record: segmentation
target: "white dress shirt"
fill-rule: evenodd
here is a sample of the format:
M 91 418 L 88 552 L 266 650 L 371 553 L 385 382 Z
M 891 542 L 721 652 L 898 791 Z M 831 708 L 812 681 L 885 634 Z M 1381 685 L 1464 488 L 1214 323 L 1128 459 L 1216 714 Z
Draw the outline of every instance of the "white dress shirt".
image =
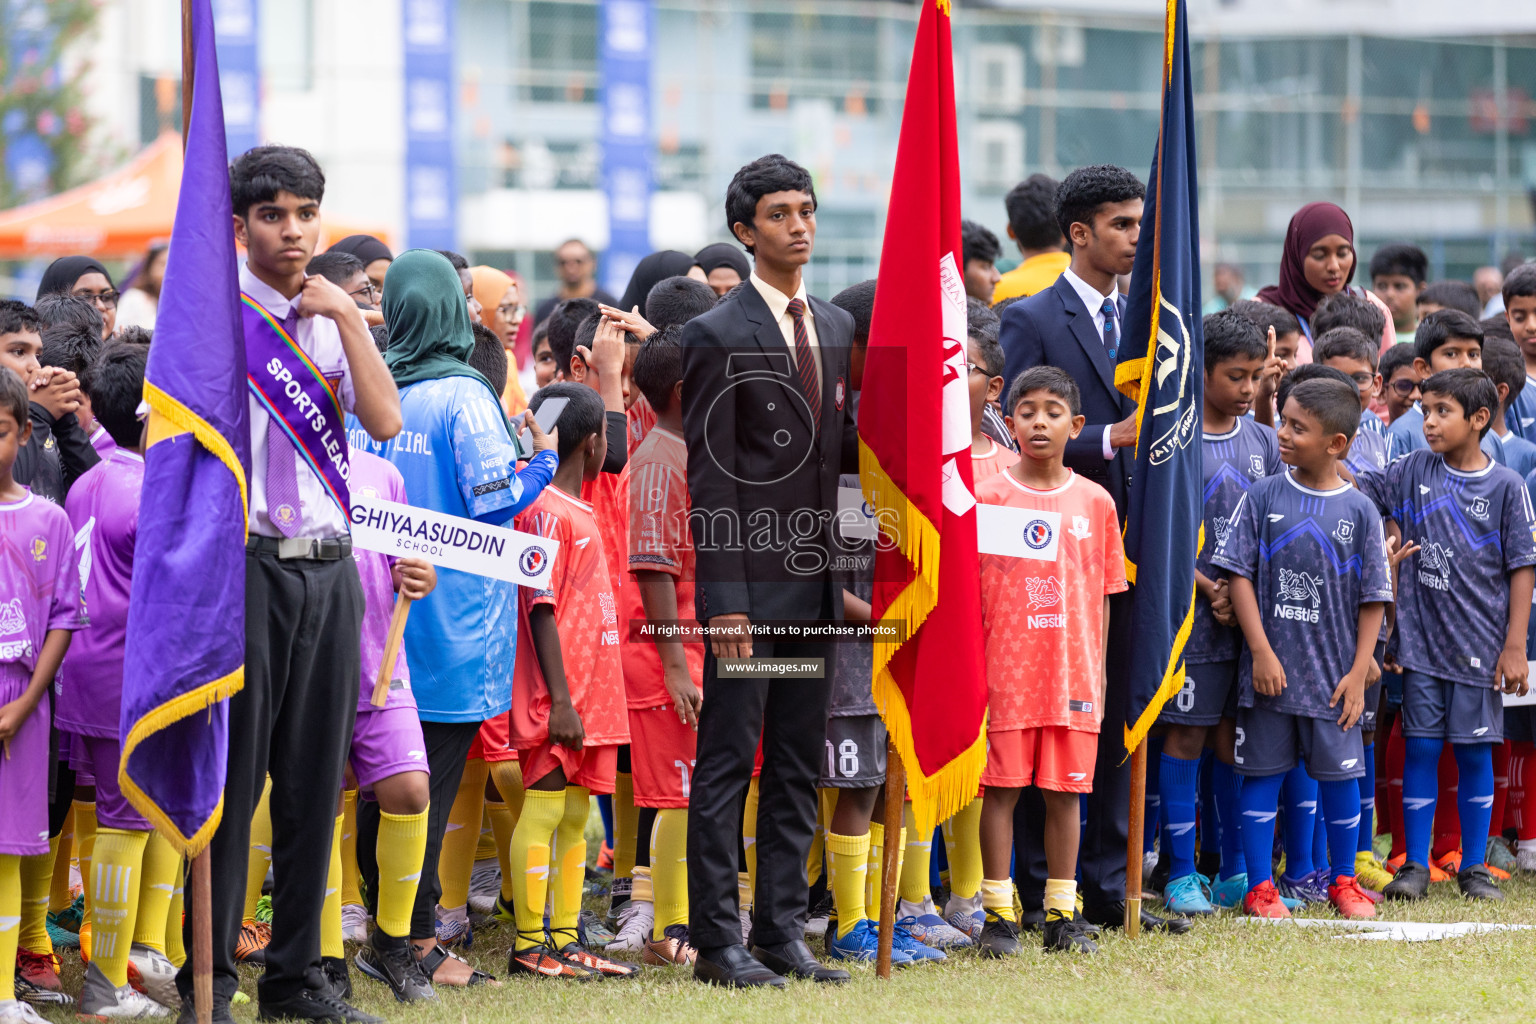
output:
M 802 278 L 796 294 L 791 297 L 761 279 L 753 270 L 749 279 L 767 305 L 778 324 L 792 360 L 798 369 L 798 356 L 794 334 L 794 320 L 787 311 L 791 298 L 799 298 L 804 306 L 804 321 L 811 351 L 816 364 L 818 387 L 822 380 L 818 338 L 812 312 Z
M 1109 293 L 1101 293 L 1077 275 L 1069 266 L 1062 275 L 1075 292 L 1093 319 L 1096 337 L 1102 341 L 1104 335 L 1105 317 L 1102 304 L 1106 298 L 1114 298 L 1118 312 L 1118 290 L 1113 279 Z M 1105 426 L 1102 437 L 1102 451 L 1105 459 L 1110 460 L 1114 458 L 1115 451 L 1110 442 L 1110 433 L 1113 426 Z M 1116 319 L 1116 338 L 1123 342 L 1123 325 L 1120 318 L 1117 314 Z
M 344 411 L 353 412 L 354 394 L 338 327 L 326 316 L 299 317 L 293 336 L 298 345 L 336 389 Z M 338 507 L 330 499 L 322 483 L 302 458 L 295 455 L 302 522 L 296 536 L 308 538 L 336 537 L 349 533 L 349 525 Z M 250 533 L 270 537 L 284 536 L 269 519 L 266 495 L 267 447 L 269 416 L 254 396 L 248 396 L 251 434 L 251 475 L 249 483 Z M 260 280 L 242 262 L 239 273 L 241 290 L 259 303 L 280 322 L 288 316 L 298 299 L 289 300 Z

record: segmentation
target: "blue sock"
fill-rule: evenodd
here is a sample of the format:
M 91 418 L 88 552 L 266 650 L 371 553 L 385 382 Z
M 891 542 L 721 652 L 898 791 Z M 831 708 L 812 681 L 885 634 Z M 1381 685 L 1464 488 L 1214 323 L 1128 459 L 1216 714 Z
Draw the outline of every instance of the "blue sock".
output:
M 1284 834 L 1284 850 L 1286 859 L 1285 876 L 1293 880 L 1299 880 L 1314 872 L 1313 851 L 1313 832 L 1315 824 L 1317 797 L 1317 784 L 1306 772 L 1303 764 L 1299 762 L 1283 776 L 1282 796 L 1285 809 Z M 1248 865 L 1252 875 L 1252 860 L 1249 856 Z
M 1143 852 L 1148 853 L 1152 852 L 1158 835 L 1161 818 L 1160 803 L 1161 795 L 1160 769 L 1163 744 L 1163 737 L 1150 737 L 1145 741 L 1149 744 L 1144 809 L 1144 821 Z
M 1442 739 L 1435 737 L 1406 737 L 1405 742 L 1405 757 L 1403 781 L 1403 814 L 1407 861 L 1428 867 L 1436 800 L 1438 792 L 1438 765 L 1444 744 Z
M 1219 825 L 1215 819 L 1211 797 L 1211 766 L 1215 762 L 1214 751 L 1206 747 L 1202 752 L 1197 776 L 1195 805 L 1197 826 L 1197 850 L 1201 852 L 1219 850 Z
M 1376 777 L 1376 768 L 1374 754 L 1374 743 L 1364 745 L 1364 764 L 1366 773 L 1358 782 L 1359 803 L 1361 816 L 1359 824 L 1356 851 L 1369 853 L 1373 851 Z
M 1274 836 L 1274 823 L 1280 791 L 1285 775 L 1276 775 L 1244 778 L 1238 802 L 1241 814 L 1240 832 L 1247 866 L 1250 889 L 1268 881 L 1272 881 L 1271 854 Z
M 1462 854 L 1461 871 L 1484 863 L 1495 794 L 1491 744 L 1454 744 L 1453 749 L 1459 770 L 1458 805 L 1462 834 Z
M 1355 780 L 1319 781 L 1319 798 L 1321 817 L 1317 831 L 1325 834 L 1327 846 L 1331 854 L 1328 864 L 1328 881 L 1330 885 L 1340 875 L 1351 876 L 1355 874 L 1354 858 L 1357 844 L 1356 834 L 1363 819 L 1359 799 L 1359 783 Z
M 1164 854 L 1170 857 L 1170 879 L 1182 878 L 1195 872 L 1196 783 L 1200 765 L 1199 759 L 1185 760 L 1163 753 L 1160 759 L 1161 816 L 1164 840 Z
M 1329 847 L 1330 837 L 1326 828 L 1324 815 L 1320 802 L 1314 812 L 1312 855 L 1314 870 L 1325 870 L 1331 863 Z M 1349 853 L 1352 863 L 1354 851 L 1352 846 Z M 1353 793 L 1358 799 L 1358 787 Z
M 596 797 L 605 835 L 605 841 L 609 848 L 613 848 L 613 808 L 611 795 L 601 794 Z
M 1231 765 L 1225 764 L 1217 760 L 1212 769 L 1213 804 L 1220 822 L 1220 842 L 1221 864 L 1219 875 L 1223 880 L 1246 871 L 1239 804 L 1240 795 L 1243 785 L 1243 777 L 1237 774 Z

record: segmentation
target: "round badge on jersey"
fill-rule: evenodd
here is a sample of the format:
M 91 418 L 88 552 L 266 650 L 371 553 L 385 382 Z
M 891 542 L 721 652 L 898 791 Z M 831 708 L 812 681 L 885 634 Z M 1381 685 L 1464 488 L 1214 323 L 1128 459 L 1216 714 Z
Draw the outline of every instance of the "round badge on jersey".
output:
M 531 546 L 522 553 L 519 562 L 519 566 L 523 573 L 531 578 L 539 575 L 543 568 L 547 557 L 546 551 L 537 546 Z
M 834 394 L 835 402 L 835 409 L 842 410 L 844 406 L 846 393 L 846 386 L 843 378 L 839 377 L 836 382 Z
M 1024 541 L 1032 550 L 1039 550 L 1045 548 L 1050 542 L 1052 538 L 1052 530 L 1050 524 L 1041 518 L 1030 522 L 1026 527 L 1024 533 Z

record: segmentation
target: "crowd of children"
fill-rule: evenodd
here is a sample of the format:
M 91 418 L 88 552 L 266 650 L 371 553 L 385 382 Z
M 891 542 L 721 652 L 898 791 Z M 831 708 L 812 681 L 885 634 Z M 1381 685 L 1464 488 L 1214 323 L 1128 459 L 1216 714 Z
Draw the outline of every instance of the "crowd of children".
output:
M 356 305 L 401 392 L 403 433 L 375 441 L 353 417 L 350 485 L 359 494 L 430 507 L 558 542 L 549 583 L 536 590 L 353 549 L 363 601 L 354 721 L 350 715 L 345 789 L 313 828 L 331 850 L 313 981 L 263 1014 L 371 1023 L 353 1006 L 345 941 L 359 942 L 355 965 L 404 1002 L 436 998 L 437 987 L 496 985 L 456 953 L 487 928 L 511 929 L 510 973 L 569 979 L 629 977 L 645 966 L 690 964 L 687 820 L 705 654 L 697 637 L 632 627 L 692 620 L 695 602 L 680 326 L 717 303 L 716 273 L 739 262 L 662 253 L 638 272 L 631 309 L 566 297 L 533 331 L 526 417 L 510 352 L 517 325 L 482 326 L 474 272 L 457 253 L 391 253 L 375 241 L 361 258 L 340 250 L 308 268 Z M 1497 879 L 1536 864 L 1536 714 L 1502 698 L 1524 692 L 1536 539 L 1536 264 L 1510 270 L 1497 314 L 1482 318 L 1457 288 L 1426 286 L 1423 253 L 1392 244 L 1370 261 L 1374 294 L 1291 282 L 1305 308 L 1248 300 L 1204 316 L 1204 513 L 1183 687 L 1164 708 L 1154 736 L 1147 865 L 1170 915 L 1190 919 L 1228 907 L 1277 918 L 1308 902 L 1367 919 L 1380 899 L 1422 899 L 1432 882 L 1452 878 L 1468 898 L 1501 899 Z M 116 293 L 105 267 L 73 259 L 54 267 L 36 306 L 0 301 L 0 896 L 0 962 L 15 962 L 15 998 L 0 992 L 0 1024 L 38 1024 L 32 1005 L 68 1005 L 101 1020 L 188 1014 L 182 860 L 118 786 L 119 724 L 128 603 L 146 442 L 140 412 L 150 332 L 112 324 Z M 1033 556 L 981 555 L 990 751 L 979 797 L 932 834 L 884 833 L 886 735 L 871 694 L 869 645 L 843 644 L 835 663 L 817 833 L 805 863 L 832 960 L 874 959 L 884 846 L 900 846 L 895 964 L 924 964 L 963 946 L 1006 957 L 1036 928 L 1046 949 L 1094 953 L 1099 929 L 1083 919 L 1076 890 L 1081 795 L 1092 791 L 1103 713 L 1110 595 L 1127 590 L 1115 500 L 1062 459 L 1084 425 L 1078 384 L 1063 370 L 1037 365 L 1008 380 L 992 298 L 999 245 L 969 225 L 966 255 L 971 453 L 977 500 L 1029 516 Z M 292 202 L 294 228 L 247 230 L 246 290 L 280 298 L 278 263 L 314 255 L 323 178 L 306 153 L 273 150 L 234 169 L 238 220 L 263 203 Z M 296 841 L 270 781 L 252 819 L 244 875 L 235 961 L 262 964 L 275 941 L 261 902 L 274 848 Z M 1065 271 L 1050 182 L 1037 174 L 1009 196 L 1010 230 L 1032 274 L 1006 276 L 1001 311 Z M 1043 910 L 1015 907 L 1014 810 L 1032 788 L 1044 804 Z M 611 814 L 609 915 L 586 912 L 589 808 L 596 794 Z M 851 387 L 855 411 L 876 290 L 869 280 L 833 298 L 855 321 Z M 756 781 L 745 800 L 738 886 L 743 940 L 750 931 L 756 862 Z M 850 622 L 870 619 L 872 546 L 851 538 L 844 603 Z M 372 702 L 397 593 L 416 606 L 381 705 Z M 59 948 L 88 964 L 78 992 L 63 992 Z M 1318 256 L 1348 282 L 1355 254 L 1348 239 Z M 483 294 L 515 294 L 513 279 L 479 274 Z M 948 903 L 936 905 L 929 870 L 943 860 Z

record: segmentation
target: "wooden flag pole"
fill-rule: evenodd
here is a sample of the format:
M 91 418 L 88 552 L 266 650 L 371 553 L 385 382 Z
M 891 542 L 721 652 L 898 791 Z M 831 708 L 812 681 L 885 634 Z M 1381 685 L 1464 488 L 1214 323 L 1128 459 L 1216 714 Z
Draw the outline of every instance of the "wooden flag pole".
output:
M 1148 749 L 1144 738 L 1132 754 L 1128 823 L 1126 890 L 1124 929 L 1126 937 L 1133 939 L 1139 936 L 1141 906 L 1145 798 Z
M 390 623 L 382 659 L 371 698 L 371 704 L 376 707 L 383 707 L 386 702 L 393 675 L 393 668 L 396 662 L 408 614 L 413 600 L 402 593 L 397 596 Z
M 906 785 L 904 766 L 894 740 L 888 736 L 887 747 L 887 769 L 885 786 L 884 845 L 882 853 L 882 878 L 876 973 L 879 978 L 886 980 L 890 979 L 892 950 L 899 883 L 899 867 L 902 850 L 901 836 Z

